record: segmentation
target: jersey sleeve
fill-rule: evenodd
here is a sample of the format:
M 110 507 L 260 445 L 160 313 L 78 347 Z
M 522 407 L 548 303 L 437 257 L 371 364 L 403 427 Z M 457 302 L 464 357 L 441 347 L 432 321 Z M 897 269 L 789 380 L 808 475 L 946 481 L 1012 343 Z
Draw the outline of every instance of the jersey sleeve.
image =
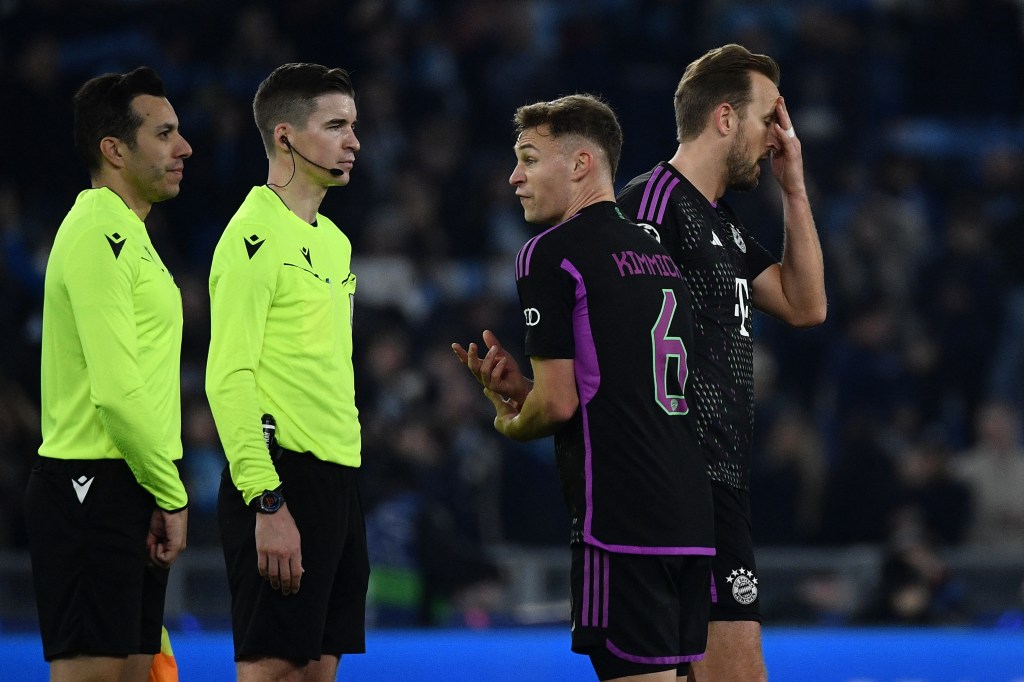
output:
M 131 238 L 126 241 L 122 252 L 115 257 L 102 232 L 90 231 L 83 234 L 73 246 L 64 271 L 64 280 L 81 343 L 90 382 L 90 395 L 104 429 L 127 463 L 140 485 L 152 494 L 158 507 L 168 511 L 177 511 L 187 506 L 187 493 L 172 458 L 173 446 L 167 442 L 159 421 L 151 418 L 156 412 L 156 400 L 144 380 L 139 363 L 139 341 L 135 316 L 134 283 L 138 275 L 138 258 L 131 258 L 131 251 L 138 247 Z
M 733 224 L 737 226 L 747 247 L 745 253 L 745 266 L 748 279 L 751 283 L 767 268 L 779 262 L 777 258 L 754 239 L 750 232 L 739 220 L 729 206 L 722 206 L 731 219 Z
M 260 404 L 256 380 L 268 313 L 276 290 L 279 265 L 272 243 L 263 244 L 250 254 L 254 240 L 242 233 L 265 238 L 264 228 L 238 230 L 228 227 L 216 249 L 211 268 L 210 288 L 211 304 L 211 337 L 206 376 L 206 392 L 228 462 L 232 479 L 247 504 L 265 490 L 278 488 L 280 481 L 262 436 Z
M 530 257 L 524 264 L 517 280 L 517 287 L 526 327 L 525 351 L 528 356 L 555 359 L 572 359 L 575 355 L 572 318 L 576 299 L 576 282 L 562 264 L 541 243 L 530 253 Z M 530 252 L 530 243 L 523 251 Z
M 746 238 L 748 246 L 748 250 L 746 256 L 746 264 L 750 281 L 754 280 L 765 270 L 769 267 L 779 262 L 775 257 L 762 246 L 752 237 L 748 234 Z

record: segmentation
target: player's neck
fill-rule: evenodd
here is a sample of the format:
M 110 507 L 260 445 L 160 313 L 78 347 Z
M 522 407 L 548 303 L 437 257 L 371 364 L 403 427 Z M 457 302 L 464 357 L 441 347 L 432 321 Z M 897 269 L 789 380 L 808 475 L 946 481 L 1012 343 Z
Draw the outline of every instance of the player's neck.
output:
M 117 194 L 132 211 L 138 216 L 141 221 L 145 221 L 152 207 L 152 202 L 141 198 L 130 183 L 126 181 L 120 174 L 109 172 L 102 172 L 92 178 L 91 185 L 93 189 L 104 187 Z
M 710 203 L 714 204 L 723 195 L 726 188 L 726 179 L 723 172 L 724 164 L 717 149 L 710 147 L 708 143 L 699 138 L 690 142 L 680 144 L 669 163 L 693 185 Z
M 593 183 L 581 188 L 572 201 L 558 222 L 563 222 L 571 217 L 586 207 L 599 202 L 608 201 L 615 201 L 614 187 L 610 185 Z
M 290 182 L 277 181 L 273 178 L 275 174 L 271 173 L 268 178 L 267 184 L 281 199 L 286 206 L 301 219 L 311 224 L 315 222 L 316 216 L 326 192 L 326 188 L 306 181 L 303 177 L 297 176 L 292 178 Z

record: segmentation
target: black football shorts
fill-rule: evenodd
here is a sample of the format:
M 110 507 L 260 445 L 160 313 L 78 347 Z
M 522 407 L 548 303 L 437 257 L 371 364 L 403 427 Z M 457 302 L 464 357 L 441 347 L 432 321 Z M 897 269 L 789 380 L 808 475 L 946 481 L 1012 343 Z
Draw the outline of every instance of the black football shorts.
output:
M 80 655 L 122 657 L 135 654 L 154 654 L 159 651 L 168 571 L 149 564 L 145 542 L 155 505 L 152 495 L 140 486 L 124 460 L 64 460 L 39 456 L 31 471 L 25 499 L 30 555 L 44 654 L 47 661 Z

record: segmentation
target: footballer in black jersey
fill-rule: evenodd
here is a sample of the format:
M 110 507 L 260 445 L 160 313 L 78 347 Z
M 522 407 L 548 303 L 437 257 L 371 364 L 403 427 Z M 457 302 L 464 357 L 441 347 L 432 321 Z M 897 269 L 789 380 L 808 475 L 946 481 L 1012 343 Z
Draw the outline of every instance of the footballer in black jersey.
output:
M 749 483 L 753 422 L 753 345 L 752 312 L 754 307 L 796 327 L 822 323 L 826 310 L 822 254 L 807 195 L 800 142 L 779 89 L 779 69 L 774 60 L 733 44 L 711 50 L 688 66 L 674 94 L 678 147 L 671 159 L 627 183 L 617 198 L 627 216 L 658 237 L 678 264 L 693 296 L 695 333 L 691 366 L 693 408 L 712 486 L 715 514 L 716 554 L 713 561 L 713 600 L 706 658 L 693 667 L 697 679 L 766 681 L 760 637 L 759 583 L 754 559 Z M 785 228 L 784 254 L 780 263 L 756 243 L 721 198 L 728 189 L 745 190 L 756 188 L 765 159 L 781 189 Z
M 710 556 L 714 553 L 711 489 L 693 427 L 689 394 L 689 348 L 692 332 L 691 302 L 682 275 L 666 250 L 621 212 L 614 202 L 613 178 L 621 146 L 621 133 L 611 108 L 591 96 L 576 95 L 522 107 L 516 114 L 519 135 L 515 147 L 518 162 L 510 179 L 529 222 L 548 226 L 523 246 L 516 259 L 515 270 L 534 380 L 529 382 L 490 332 L 483 333 L 488 353 L 481 359 L 474 344 L 452 348 L 481 384 L 496 409 L 495 428 L 512 439 L 526 440 L 554 434 L 559 475 L 572 520 L 571 552 L 572 650 L 588 655 L 600 680 L 638 675 L 675 676 L 704 655 L 710 600 Z
M 745 490 L 749 489 L 750 454 L 753 429 L 753 344 L 751 282 L 777 260 L 753 239 L 724 201 L 710 203 L 670 163 L 662 162 L 651 171 L 634 179 L 618 194 L 622 209 L 659 239 L 679 265 L 692 295 L 695 332 L 691 377 L 697 430 L 707 462 L 707 471 L 712 481 Z

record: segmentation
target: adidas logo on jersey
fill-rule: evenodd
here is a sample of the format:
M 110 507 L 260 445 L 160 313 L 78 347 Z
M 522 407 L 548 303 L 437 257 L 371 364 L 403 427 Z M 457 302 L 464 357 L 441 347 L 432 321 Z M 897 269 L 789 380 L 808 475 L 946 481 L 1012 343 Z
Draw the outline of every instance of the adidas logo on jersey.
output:
M 723 245 L 716 232 L 712 231 L 712 237 L 711 244 L 722 247 Z

